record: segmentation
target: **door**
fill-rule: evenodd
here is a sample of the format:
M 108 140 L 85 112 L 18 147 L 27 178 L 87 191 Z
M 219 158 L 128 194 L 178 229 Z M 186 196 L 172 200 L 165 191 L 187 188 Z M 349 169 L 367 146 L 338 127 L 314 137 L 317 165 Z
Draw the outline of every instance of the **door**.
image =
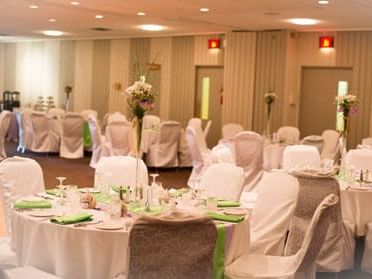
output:
M 347 93 L 347 88 L 350 88 L 350 84 L 352 76 L 352 68 L 316 67 L 303 67 L 302 72 L 302 79 L 300 109 L 300 117 L 299 126 L 301 133 L 301 138 L 310 135 L 319 135 L 326 129 L 336 129 L 336 120 L 337 116 L 335 98 L 338 95 Z
M 209 147 L 212 147 L 216 145 L 221 137 L 221 120 L 222 102 L 223 80 L 223 67 L 201 66 L 197 67 L 196 76 L 196 86 L 195 109 L 194 116 L 202 119 L 204 129 L 209 119 L 212 123 L 206 140 Z

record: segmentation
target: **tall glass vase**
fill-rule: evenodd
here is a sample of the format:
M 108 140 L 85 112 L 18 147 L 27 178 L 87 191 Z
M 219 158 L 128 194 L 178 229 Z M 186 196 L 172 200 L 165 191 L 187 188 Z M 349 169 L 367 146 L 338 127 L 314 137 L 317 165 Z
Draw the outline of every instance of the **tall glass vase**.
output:
M 143 186 L 141 182 L 140 175 L 140 169 L 141 149 L 142 131 L 143 121 L 143 117 L 135 117 L 134 122 L 135 120 L 136 138 L 136 149 L 135 153 L 136 157 L 136 163 L 135 184 L 135 190 L 134 188 L 135 194 L 135 200 L 136 202 L 140 202 L 143 198 Z
M 348 118 L 349 117 L 345 116 L 343 118 L 343 132 L 342 130 L 340 135 L 339 142 L 340 151 L 341 159 L 340 157 L 341 162 L 341 166 L 342 165 L 347 152 L 347 131 L 348 133 L 347 127 L 348 121 L 347 123 Z
M 268 103 L 267 106 L 267 119 L 265 132 L 265 136 L 269 142 L 271 139 L 271 104 Z

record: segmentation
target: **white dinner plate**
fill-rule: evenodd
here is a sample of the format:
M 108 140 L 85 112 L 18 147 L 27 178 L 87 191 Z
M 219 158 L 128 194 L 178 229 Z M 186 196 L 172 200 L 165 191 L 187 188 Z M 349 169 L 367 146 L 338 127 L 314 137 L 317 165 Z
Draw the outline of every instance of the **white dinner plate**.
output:
M 106 230 L 119 230 L 124 228 L 124 224 L 120 223 L 116 224 L 100 223 L 102 224 L 98 224 L 95 226 L 97 229 Z
M 248 212 L 246 209 L 238 208 L 233 208 L 229 209 L 224 209 L 223 212 L 224 214 L 238 216 L 245 216 L 249 213 Z
M 28 214 L 29 216 L 38 217 L 51 217 L 56 215 L 57 214 L 53 211 L 49 210 L 31 210 L 33 211 L 29 211 Z

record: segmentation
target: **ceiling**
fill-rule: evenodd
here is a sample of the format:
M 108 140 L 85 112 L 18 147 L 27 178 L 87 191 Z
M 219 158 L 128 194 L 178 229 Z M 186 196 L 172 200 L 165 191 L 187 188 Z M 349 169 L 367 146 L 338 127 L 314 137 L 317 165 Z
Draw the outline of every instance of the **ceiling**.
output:
M 65 32 L 61 39 L 93 38 L 136 37 L 163 36 L 189 34 L 216 33 L 225 32 L 231 30 L 252 30 L 289 29 L 301 31 L 359 30 L 372 30 L 372 0 L 332 0 L 328 6 L 319 6 L 316 0 L 79 0 L 80 5 L 76 6 L 71 5 L 69 0 L 0 0 L 0 35 L 0 41 L 9 41 L 31 39 L 44 39 L 49 38 L 40 33 L 44 30 L 60 30 Z M 314 26 L 297 26 L 287 22 L 286 19 L 299 17 L 312 18 L 319 20 L 318 24 Z M 157 24 L 165 26 L 165 31 L 153 32 L 140 30 L 139 26 L 145 24 Z M 208 7 L 211 11 L 203 14 L 198 10 L 202 7 Z M 91 29 L 96 27 L 111 29 L 108 31 L 96 31 Z M 94 19 L 97 14 L 103 15 L 105 19 Z M 147 16 L 137 16 L 138 11 L 145 12 Z M 29 5 L 39 5 L 38 9 L 30 9 Z M 54 18 L 57 22 L 49 22 L 48 18 Z

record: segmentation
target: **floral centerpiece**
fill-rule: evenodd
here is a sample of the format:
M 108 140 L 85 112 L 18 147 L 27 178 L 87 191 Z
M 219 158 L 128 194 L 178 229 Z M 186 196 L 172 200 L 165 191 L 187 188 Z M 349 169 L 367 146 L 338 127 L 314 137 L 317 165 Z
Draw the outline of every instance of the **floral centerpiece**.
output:
M 142 134 L 143 118 L 146 112 L 154 109 L 155 105 L 155 99 L 157 95 L 154 91 L 152 85 L 149 84 L 142 80 L 136 82 L 125 90 L 125 94 L 128 107 L 129 111 L 132 115 L 134 117 L 133 121 L 136 128 L 136 156 L 137 160 L 136 175 L 136 186 L 135 184 L 136 199 L 138 198 L 138 193 L 141 189 L 138 184 L 139 178 L 139 159 L 141 144 Z
M 358 101 L 356 96 L 354 95 L 348 94 L 346 95 L 340 96 L 336 96 L 335 100 L 337 105 L 337 111 L 342 114 L 342 125 L 337 127 L 337 129 L 340 134 L 340 135 L 341 160 L 343 158 L 346 153 L 346 146 L 348 127 L 348 117 L 353 114 L 357 113 L 357 107 Z
M 267 117 L 266 134 L 269 138 L 270 136 L 270 124 L 271 118 L 272 106 L 276 99 L 277 99 L 277 95 L 276 94 L 272 92 L 269 92 L 264 95 L 264 100 L 267 106 Z

